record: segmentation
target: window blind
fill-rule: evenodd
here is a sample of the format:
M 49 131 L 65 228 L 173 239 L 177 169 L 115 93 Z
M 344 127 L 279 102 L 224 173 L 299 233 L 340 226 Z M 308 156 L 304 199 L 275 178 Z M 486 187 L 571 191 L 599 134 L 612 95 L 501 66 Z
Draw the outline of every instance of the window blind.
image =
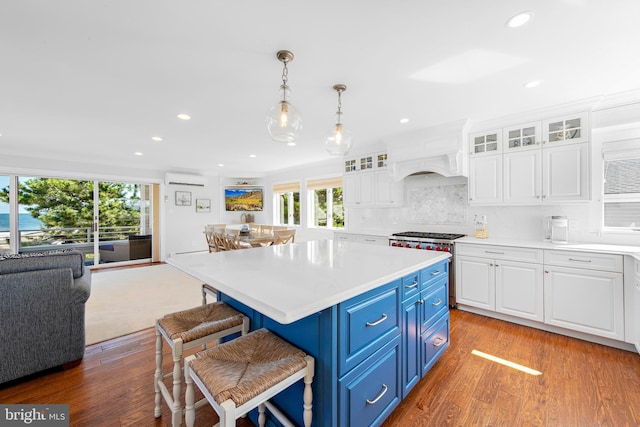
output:
M 296 192 L 300 192 L 300 183 L 298 182 L 293 182 L 291 183 L 287 183 L 277 184 L 273 186 L 273 193 L 281 194 L 282 193 Z
M 342 187 L 342 177 L 333 177 L 331 178 L 319 179 L 315 180 L 311 180 L 307 181 L 307 189 L 312 190 L 316 190 L 321 189 Z

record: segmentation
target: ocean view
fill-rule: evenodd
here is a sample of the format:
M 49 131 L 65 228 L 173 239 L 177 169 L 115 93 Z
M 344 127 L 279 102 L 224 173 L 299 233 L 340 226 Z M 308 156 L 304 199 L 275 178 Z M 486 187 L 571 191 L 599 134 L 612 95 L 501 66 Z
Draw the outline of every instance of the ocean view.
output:
M 19 213 L 19 230 L 40 230 L 42 224 L 40 220 L 34 218 L 28 213 Z M 9 231 L 9 213 L 0 213 L 0 232 L 5 231 Z

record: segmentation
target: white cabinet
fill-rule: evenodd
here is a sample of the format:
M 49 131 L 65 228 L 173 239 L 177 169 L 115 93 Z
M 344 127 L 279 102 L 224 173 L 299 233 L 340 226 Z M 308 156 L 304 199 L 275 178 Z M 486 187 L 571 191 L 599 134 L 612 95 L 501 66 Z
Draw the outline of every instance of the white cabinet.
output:
M 370 244 L 387 246 L 389 243 L 389 238 L 386 236 L 371 235 L 363 234 L 350 233 L 340 232 L 334 232 L 334 239 L 340 241 L 348 241 L 352 242 Z
M 550 148 L 545 147 L 542 151 L 543 155 L 543 192 L 542 197 L 545 202 L 585 201 L 589 200 L 590 175 L 589 148 L 589 143 L 581 143 Z
M 343 175 L 343 202 L 345 206 L 350 206 L 361 207 L 372 206 L 374 202 L 374 176 L 373 172 L 358 172 Z
M 355 158 L 346 159 L 343 177 L 343 202 L 346 207 L 396 206 L 401 206 L 403 202 L 403 181 L 394 181 L 387 168 L 387 154 L 383 152 L 359 156 Z
M 403 182 L 394 180 L 387 170 L 381 170 L 374 173 L 375 179 L 374 185 L 375 189 L 375 205 L 380 206 L 401 206 L 403 202 Z
M 543 321 L 543 280 L 542 251 L 537 249 L 461 244 L 456 244 L 456 303 L 476 307 L 537 321 Z
M 542 124 L 543 134 L 543 144 L 548 144 L 552 146 L 559 144 L 578 143 L 588 142 L 590 131 L 588 123 L 588 113 L 584 112 L 570 115 L 552 118 L 544 120 Z
M 544 293 L 544 320 L 547 324 L 618 340 L 624 340 L 624 312 L 623 289 L 622 256 L 618 255 L 565 251 L 545 250 Z
M 470 204 L 477 205 L 501 204 L 508 205 L 532 205 L 546 203 L 586 201 L 590 200 L 590 166 L 588 113 L 581 113 L 557 118 L 502 128 L 502 138 L 494 139 L 495 132 L 471 135 L 471 146 L 469 184 Z M 489 151 L 488 147 L 496 146 L 495 150 Z
M 502 130 L 499 129 L 470 134 L 470 153 L 472 158 L 478 156 L 498 154 L 502 152 Z
M 477 204 L 481 205 L 502 204 L 503 198 L 502 155 L 491 155 L 487 156 L 471 157 L 469 165 L 469 202 L 473 205 Z
M 634 261 L 635 268 L 635 278 L 634 282 L 635 294 L 635 298 L 633 310 L 634 310 L 634 317 L 635 341 L 634 343 L 637 350 L 640 354 L 640 261 L 636 260 Z

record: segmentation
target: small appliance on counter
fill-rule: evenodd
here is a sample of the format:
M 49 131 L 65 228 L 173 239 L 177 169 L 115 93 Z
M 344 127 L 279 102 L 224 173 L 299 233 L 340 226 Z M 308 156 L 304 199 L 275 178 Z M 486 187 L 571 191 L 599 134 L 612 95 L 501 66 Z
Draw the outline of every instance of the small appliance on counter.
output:
M 485 239 L 488 238 L 488 225 L 486 216 L 484 215 L 481 216 L 475 215 L 474 221 L 475 225 L 475 232 L 474 237 L 479 238 Z
M 552 216 L 545 218 L 545 240 L 555 244 L 568 244 L 568 218 L 565 216 Z

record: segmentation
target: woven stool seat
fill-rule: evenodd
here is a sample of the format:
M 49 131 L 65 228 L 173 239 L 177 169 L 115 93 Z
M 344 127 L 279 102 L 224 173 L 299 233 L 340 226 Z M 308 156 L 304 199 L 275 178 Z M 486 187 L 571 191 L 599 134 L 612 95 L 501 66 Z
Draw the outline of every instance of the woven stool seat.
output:
M 183 343 L 187 343 L 232 327 L 237 326 L 242 324 L 244 315 L 226 304 L 222 302 L 215 302 L 206 305 L 166 315 L 157 321 L 162 329 L 164 329 L 170 339 L 182 339 Z
M 203 382 L 211 395 L 220 404 L 229 399 L 233 400 L 238 407 L 306 366 L 305 353 L 267 330 L 261 329 L 234 340 L 196 354 L 196 358 L 191 363 L 191 368 Z
M 284 414 L 268 400 L 299 380 L 304 379 L 302 414 L 305 426 L 310 426 L 312 418 L 312 394 L 311 385 L 314 374 L 314 358 L 266 329 L 259 329 L 210 349 L 204 350 L 185 358 L 186 400 L 186 426 L 193 427 L 195 420 L 194 383 L 198 386 L 211 405 L 220 417 L 220 427 L 227 427 L 235 425 L 235 420 L 254 408 L 258 408 L 258 426 L 264 426 L 266 408 L 284 425 L 293 425 Z
M 249 330 L 249 318 L 223 302 L 215 302 L 166 315 L 156 321 L 156 368 L 154 376 L 155 403 L 154 415 L 157 419 L 162 413 L 161 403 L 163 398 L 170 408 L 172 415 L 172 426 L 176 427 L 182 425 L 183 408 L 181 403 L 182 381 L 182 363 L 184 351 L 199 346 L 206 348 L 206 344 L 237 334 L 246 334 Z M 163 361 L 163 338 L 171 348 L 173 363 L 173 370 L 165 374 L 162 369 Z M 168 378 L 172 378 L 172 392 L 163 381 Z

